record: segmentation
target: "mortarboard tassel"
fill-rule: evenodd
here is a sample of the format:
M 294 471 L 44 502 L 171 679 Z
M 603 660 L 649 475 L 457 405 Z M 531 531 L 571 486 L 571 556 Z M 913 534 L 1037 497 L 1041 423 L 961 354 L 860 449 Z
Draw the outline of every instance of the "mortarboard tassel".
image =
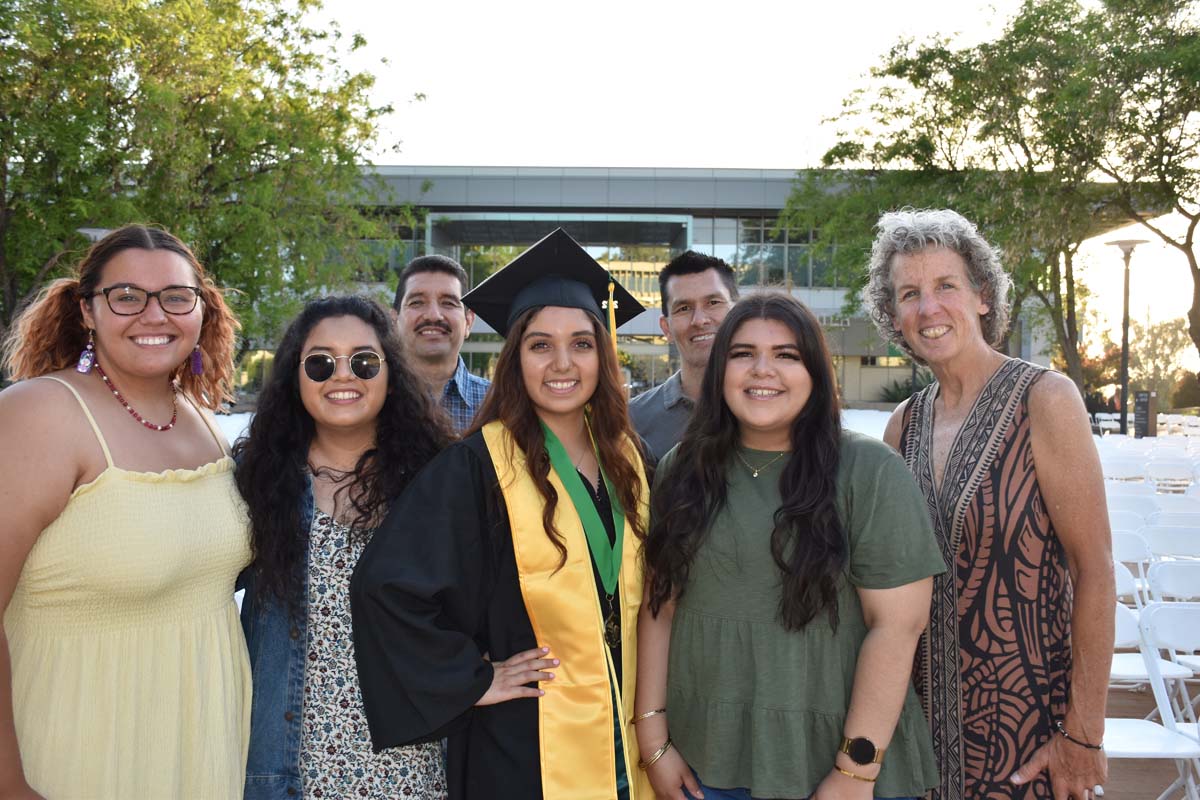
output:
M 619 352 L 617 346 L 616 302 L 614 298 L 615 290 L 615 282 L 609 274 L 608 291 L 607 312 L 608 320 L 608 326 L 613 346 L 614 354 L 618 359 L 619 364 Z

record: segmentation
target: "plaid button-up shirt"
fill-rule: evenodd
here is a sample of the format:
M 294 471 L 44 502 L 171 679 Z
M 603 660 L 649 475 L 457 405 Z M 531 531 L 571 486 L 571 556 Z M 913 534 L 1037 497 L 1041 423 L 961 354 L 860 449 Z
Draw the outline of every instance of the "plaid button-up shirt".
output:
M 439 402 L 449 416 L 456 431 L 460 433 L 469 427 L 490 385 L 490 381 L 472 374 L 467 368 L 460 355 L 456 370 L 451 380 L 445 385 Z

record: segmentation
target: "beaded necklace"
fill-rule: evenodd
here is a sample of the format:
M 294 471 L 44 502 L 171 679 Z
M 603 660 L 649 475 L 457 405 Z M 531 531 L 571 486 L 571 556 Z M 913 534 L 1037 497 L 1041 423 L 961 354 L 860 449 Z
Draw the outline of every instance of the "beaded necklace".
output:
M 178 406 L 177 402 L 178 396 L 178 387 L 173 383 L 171 384 L 173 392 L 172 399 L 172 416 L 170 422 L 164 425 L 160 425 L 150 422 L 143 417 L 132 407 L 115 386 L 102 368 L 97 360 L 93 366 L 107 387 L 133 418 L 142 425 L 151 430 L 162 432 L 170 430 L 176 423 Z

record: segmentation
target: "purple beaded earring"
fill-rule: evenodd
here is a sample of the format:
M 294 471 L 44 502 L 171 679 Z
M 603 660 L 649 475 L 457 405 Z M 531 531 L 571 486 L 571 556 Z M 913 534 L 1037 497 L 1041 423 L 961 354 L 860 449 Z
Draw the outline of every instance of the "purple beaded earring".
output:
M 94 340 L 94 331 L 89 329 L 87 343 L 85 349 L 81 352 L 77 362 L 76 371 L 82 374 L 87 374 L 91 371 L 95 361 Z
M 198 343 L 194 348 L 190 356 L 191 368 L 191 373 L 196 376 L 202 375 L 204 370 L 201 351 Z

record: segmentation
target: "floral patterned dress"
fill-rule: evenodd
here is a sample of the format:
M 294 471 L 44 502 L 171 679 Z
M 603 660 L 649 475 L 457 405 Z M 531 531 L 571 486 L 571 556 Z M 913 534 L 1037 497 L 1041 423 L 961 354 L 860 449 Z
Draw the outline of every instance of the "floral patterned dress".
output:
M 300 763 L 305 798 L 415 798 L 433 800 L 447 797 L 441 746 L 437 742 L 389 749 L 373 754 L 358 681 L 352 635 L 349 587 L 352 572 L 373 531 L 346 527 L 316 508 L 309 539 L 308 626 Z

